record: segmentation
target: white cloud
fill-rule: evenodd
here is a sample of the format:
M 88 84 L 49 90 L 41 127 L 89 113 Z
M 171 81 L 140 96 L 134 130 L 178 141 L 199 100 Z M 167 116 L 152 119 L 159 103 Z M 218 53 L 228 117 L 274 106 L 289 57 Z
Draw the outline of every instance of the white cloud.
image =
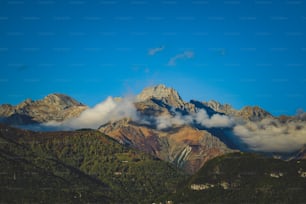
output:
M 160 130 L 169 128 L 175 126 L 181 126 L 187 124 L 191 124 L 192 122 L 192 117 L 190 116 L 183 116 L 179 113 L 177 112 L 176 111 L 174 116 L 168 115 L 163 116 L 159 116 L 155 118 L 156 127 Z
M 46 126 L 59 126 L 65 129 L 69 129 L 92 128 L 97 128 L 101 125 L 106 123 L 110 121 L 114 121 L 119 120 L 125 118 L 131 118 L 134 120 L 138 120 L 137 112 L 135 107 L 133 103 L 135 98 L 129 98 L 129 97 L 121 99 L 116 100 L 109 96 L 106 100 L 96 105 L 95 107 L 88 109 L 81 113 L 79 117 L 59 123 L 60 122 L 50 122 L 43 124 Z
M 257 151 L 272 152 L 290 152 L 295 151 L 301 148 L 306 142 L 306 126 L 305 122 L 301 121 L 294 121 L 283 123 L 279 122 L 277 119 L 265 119 L 258 122 L 248 122 L 244 124 L 239 124 L 234 127 L 234 134 L 238 136 L 245 144 L 247 144 L 249 149 Z
M 182 59 L 189 59 L 194 57 L 194 52 L 190 51 L 185 51 L 185 52 L 178 54 L 175 56 L 171 58 L 170 59 L 168 63 L 169 66 L 175 66 L 177 61 L 177 60 Z
M 148 54 L 153 56 L 154 55 L 159 52 L 163 51 L 165 47 L 163 46 L 155 48 L 153 48 L 149 49 Z
M 209 128 L 216 127 L 231 127 L 233 124 L 234 126 L 234 120 L 228 116 L 225 115 L 215 114 L 210 117 L 208 116 L 206 111 L 202 109 L 195 114 L 195 121 L 200 124 L 204 126 Z
M 160 116 L 156 118 L 156 123 L 157 129 L 164 129 L 169 128 L 174 126 L 189 125 L 194 123 L 194 122 L 208 128 L 219 127 L 232 127 L 234 124 L 234 120 L 230 118 L 231 117 L 225 115 L 215 114 L 210 117 L 208 115 L 206 111 L 202 109 L 199 110 L 199 111 L 190 115 L 181 115 L 178 111 L 177 113 L 176 111 L 174 116 L 165 115 L 167 116 Z

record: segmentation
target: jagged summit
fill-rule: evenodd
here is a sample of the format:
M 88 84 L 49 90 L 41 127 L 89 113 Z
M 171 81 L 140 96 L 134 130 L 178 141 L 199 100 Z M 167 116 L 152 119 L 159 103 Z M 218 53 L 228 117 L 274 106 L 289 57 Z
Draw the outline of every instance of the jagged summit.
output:
M 144 101 L 152 98 L 161 99 L 169 97 L 173 97 L 179 99 L 181 99 L 177 91 L 172 88 L 169 88 L 162 84 L 159 85 L 145 88 L 137 97 L 138 100 Z
M 69 107 L 74 106 L 83 106 L 83 104 L 77 101 L 69 96 L 68 96 L 64 94 L 57 93 L 53 93 L 48 95 L 42 100 L 46 102 L 46 103 L 58 105 L 65 105 Z
M 162 84 L 155 86 L 146 88 L 137 96 L 137 100 L 140 101 L 146 101 L 152 99 L 157 99 L 162 101 L 174 107 L 181 107 L 185 104 L 184 103 L 177 91 L 172 88 L 169 88 Z
M 235 110 L 231 105 L 227 104 L 222 104 L 216 101 L 212 100 L 207 102 L 202 102 L 206 105 L 214 110 L 218 112 L 224 113 L 228 115 L 233 116 L 240 117 L 247 120 L 255 121 L 262 120 L 262 119 L 272 117 L 272 116 L 270 113 L 263 109 L 258 106 L 246 106 L 244 107 L 240 110 Z
M 251 107 L 253 106 L 246 106 L 241 110 L 239 111 L 238 115 L 246 119 L 249 119 L 254 121 L 261 120 L 268 117 L 272 117 L 272 115 L 268 112 L 261 108 L 257 106 Z
M 77 116 L 88 107 L 68 96 L 63 94 L 56 93 L 54 94 L 50 94 L 40 100 L 36 100 L 28 99 L 15 106 L 7 105 L 0 105 L 0 118 L 4 118 L 3 122 L 16 125 L 20 125 L 36 123 L 41 123 L 50 121 L 54 120 L 55 121 L 63 121 Z
M 231 105 L 227 104 L 221 104 L 220 102 L 213 100 L 211 100 L 207 102 L 203 102 L 205 105 L 211 108 L 215 111 L 222 113 L 228 114 L 231 115 L 235 115 L 236 110 L 234 109 L 233 108 Z

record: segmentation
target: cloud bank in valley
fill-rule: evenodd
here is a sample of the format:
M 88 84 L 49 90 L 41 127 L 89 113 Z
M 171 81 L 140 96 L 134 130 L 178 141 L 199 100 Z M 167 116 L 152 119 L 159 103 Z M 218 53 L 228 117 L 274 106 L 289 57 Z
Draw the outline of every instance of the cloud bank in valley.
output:
M 223 128 L 227 127 L 232 129 L 234 136 L 233 138 L 238 145 L 242 143 L 247 146 L 242 149 L 248 150 L 266 152 L 291 152 L 296 151 L 302 148 L 302 146 L 306 144 L 306 124 L 304 118 L 305 114 L 301 113 L 296 116 L 299 120 L 291 120 L 283 123 L 275 118 L 267 118 L 260 121 L 243 121 L 240 119 L 228 116 L 227 115 L 215 114 L 210 117 L 207 114 L 205 110 L 201 109 L 199 111 L 190 115 L 183 116 L 179 113 L 177 113 L 173 116 L 160 116 L 156 118 L 156 123 L 157 129 L 163 130 L 175 126 L 194 124 L 195 123 L 207 128 Z
M 305 121 L 290 121 L 282 124 L 279 120 L 272 118 L 267 118 L 257 122 L 249 122 L 242 124 L 236 124 L 233 130 L 234 134 L 240 138 L 244 143 L 248 145 L 248 148 L 255 151 L 272 152 L 292 152 L 297 150 L 301 148 L 306 142 L 306 126 Z
M 178 111 L 177 113 L 176 111 L 174 116 L 165 115 L 167 116 L 160 116 L 156 118 L 156 123 L 157 129 L 161 129 L 160 130 L 169 128 L 175 125 L 177 126 L 184 125 L 190 125 L 194 123 L 196 123 L 208 128 L 227 127 L 232 127 L 234 124 L 234 120 L 228 116 L 225 115 L 215 114 L 210 117 L 208 115 L 206 111 L 202 109 L 201 108 L 198 112 L 190 114 L 191 115 L 181 115 Z

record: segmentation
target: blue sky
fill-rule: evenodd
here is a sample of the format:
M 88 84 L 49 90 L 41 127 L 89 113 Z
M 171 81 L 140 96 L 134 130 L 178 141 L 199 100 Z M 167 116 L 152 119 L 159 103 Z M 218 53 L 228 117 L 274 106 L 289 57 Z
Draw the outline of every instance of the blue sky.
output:
M 38 99 L 50 93 L 65 93 L 90 106 L 102 101 L 109 95 L 119 96 L 139 93 L 144 87 L 162 83 L 177 89 L 185 100 L 195 99 L 207 101 L 211 99 L 232 104 L 236 109 L 247 105 L 258 105 L 276 115 L 285 114 L 294 114 L 298 108 L 306 109 L 306 2 L 302 1 L 275 0 L 223 1 L 214 0 L 200 1 L 143 0 L 133 1 L 100 0 L 94 1 L 61 1 L 47 0 L 29 1 L 1 0 L 0 5 L 0 103 L 17 104 L 27 98 Z

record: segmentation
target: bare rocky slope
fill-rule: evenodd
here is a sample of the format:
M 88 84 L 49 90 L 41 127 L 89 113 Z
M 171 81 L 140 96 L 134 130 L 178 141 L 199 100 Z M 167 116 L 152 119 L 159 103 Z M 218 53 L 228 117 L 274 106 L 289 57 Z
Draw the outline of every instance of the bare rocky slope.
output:
M 82 112 L 88 108 L 88 107 L 68 96 L 61 94 L 51 94 L 40 100 L 34 101 L 30 99 L 24 101 L 16 106 L 5 104 L 0 106 L 0 117 L 2 118 L 2 122 L 7 123 L 13 125 L 26 125 L 33 124 L 42 123 L 50 121 L 63 121 L 71 118 L 76 117 Z
M 261 120 L 265 118 L 271 118 L 273 117 L 270 113 L 263 109 L 257 106 L 251 107 L 253 106 L 246 106 L 244 107 L 240 110 L 235 110 L 231 105 L 227 104 L 221 104 L 218 102 L 213 100 L 208 102 L 203 102 L 203 104 L 207 106 L 217 112 L 223 113 L 227 115 L 238 117 L 240 117 L 245 120 L 257 121 Z
M 175 127 L 165 130 L 159 130 L 145 125 L 141 125 L 128 120 L 123 120 L 107 124 L 100 127 L 99 130 L 119 141 L 120 143 L 128 145 L 151 154 L 165 161 L 172 163 L 181 168 L 186 172 L 193 174 L 203 166 L 205 162 L 213 158 L 234 151 L 230 149 L 216 137 L 204 130 L 199 130 L 190 126 L 185 126 Z

